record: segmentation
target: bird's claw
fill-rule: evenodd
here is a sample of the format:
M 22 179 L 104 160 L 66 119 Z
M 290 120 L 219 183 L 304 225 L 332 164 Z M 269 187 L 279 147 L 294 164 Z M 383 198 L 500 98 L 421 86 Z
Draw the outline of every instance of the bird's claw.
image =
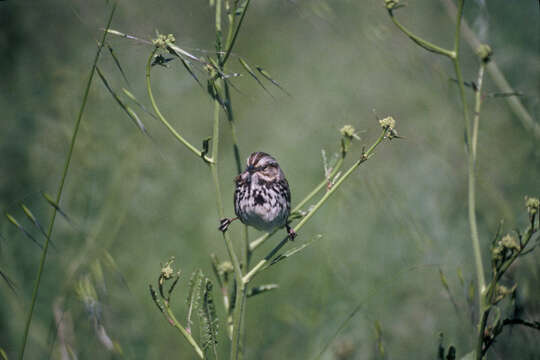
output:
M 228 218 L 224 218 L 220 220 L 220 225 L 218 228 L 222 233 L 226 232 L 228 228 L 232 221 L 232 220 Z
M 288 225 L 286 225 L 286 230 L 287 230 L 290 241 L 294 241 L 295 237 L 296 239 L 297 234 L 293 228 L 292 228 Z

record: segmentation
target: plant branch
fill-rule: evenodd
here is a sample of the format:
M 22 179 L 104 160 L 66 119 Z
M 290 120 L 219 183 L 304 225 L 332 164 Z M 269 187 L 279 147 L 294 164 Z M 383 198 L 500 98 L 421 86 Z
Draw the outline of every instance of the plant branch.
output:
M 153 58 L 157 51 L 158 51 L 158 47 L 154 47 L 154 48 L 149 57 L 146 66 L 146 83 L 148 95 L 150 99 L 153 108 L 160 121 L 162 122 L 178 141 L 179 141 L 197 156 L 202 158 L 206 163 L 211 164 L 214 162 L 214 159 L 209 158 L 194 146 L 182 137 L 169 123 L 162 114 L 159 109 L 153 95 L 151 87 L 151 80 L 150 76 Z
M 456 55 L 455 52 L 445 49 L 434 44 L 416 35 L 409 30 L 398 21 L 394 15 L 392 9 L 387 9 L 391 19 L 398 28 L 407 36 L 413 41 L 420 46 L 426 50 L 432 52 L 446 56 L 450 58 L 455 58 Z
M 96 53 L 85 89 L 81 106 L 75 124 L 68 153 L 65 161 L 62 175 L 57 192 L 56 200 L 56 204 L 60 203 L 61 197 L 74 149 L 82 118 L 87 102 L 90 89 L 100 55 L 115 12 L 117 3 L 114 3 L 111 10 L 105 31 L 104 31 Z M 35 282 L 33 288 L 31 304 L 27 317 L 23 334 L 21 349 L 19 355 L 19 359 L 23 360 L 29 331 L 38 294 L 42 275 L 45 265 L 49 242 L 53 231 L 58 208 L 54 207 L 43 248 Z
M 179 323 L 171 309 L 169 305 L 168 301 L 165 301 L 165 309 L 167 313 L 166 319 L 167 318 L 171 326 L 175 327 L 183 336 L 189 343 L 193 347 L 199 358 L 204 359 L 204 354 L 202 350 L 189 332 Z
M 532 131 L 532 133 L 537 139 L 540 138 L 540 124 L 538 124 L 524 106 L 519 97 L 515 96 L 510 96 L 505 98 L 510 108 L 521 122 L 523 127 Z M 501 93 L 515 93 L 515 91 L 510 85 L 497 65 L 495 61 L 491 60 L 486 68 L 488 73 Z M 462 33 L 465 40 L 473 50 L 476 50 L 480 44 L 480 41 L 468 25 L 465 19 L 462 19 Z M 455 18 L 457 13 L 457 8 L 452 0 L 441 0 L 445 6 L 450 16 Z

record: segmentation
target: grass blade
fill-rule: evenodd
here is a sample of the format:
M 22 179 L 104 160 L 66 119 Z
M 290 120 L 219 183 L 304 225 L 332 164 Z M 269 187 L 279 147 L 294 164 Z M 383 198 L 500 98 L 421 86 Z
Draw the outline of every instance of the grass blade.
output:
M 8 220 L 14 225 L 22 232 L 39 247 L 43 250 L 43 245 L 36 240 L 17 220 L 11 215 L 8 213 L 5 214 Z
M 70 219 L 67 215 L 59 206 L 53 199 L 49 194 L 42 192 L 42 195 L 46 200 L 53 208 L 56 212 L 60 213 L 70 224 L 72 223 Z
M 4 271 L 0 268 L 0 275 L 4 280 L 8 286 L 12 291 L 15 295 L 17 295 L 16 290 L 16 286 L 14 281 L 10 279 Z
M 47 239 L 47 235 L 45 230 L 34 215 L 30 210 L 30 209 L 23 204 L 21 204 L 21 206 L 25 214 L 40 231 L 42 235 Z M 56 249 L 56 247 L 52 240 L 50 242 L 52 246 Z
M 274 98 L 273 96 L 269 91 L 260 80 L 254 72 L 246 61 L 241 58 L 238 58 L 238 59 L 240 63 L 244 68 L 257 82 L 264 90 L 264 91 L 272 97 L 273 100 Z
M 145 134 L 148 135 L 148 133 L 144 125 L 136 113 L 128 106 L 123 102 L 111 87 L 101 71 L 99 67 L 96 66 L 96 71 L 101 79 L 103 83 L 109 92 L 113 97 L 118 104 L 139 129 Z
M 99 57 L 109 29 L 116 9 L 116 3 L 114 3 L 110 13 L 105 31 L 103 33 L 102 38 L 94 59 L 87 83 L 86 84 L 82 102 L 75 124 L 70 146 L 66 158 L 62 175 L 58 189 L 55 204 L 59 203 L 63 190 L 74 148 L 83 114 L 85 109 L 93 78 Z M 57 207 L 55 207 L 50 221 L 46 239 L 36 277 L 32 293 L 32 298 L 30 307 L 26 321 L 21 344 L 21 349 L 19 353 L 19 360 L 23 360 L 30 326 L 32 319 L 34 310 L 41 281 L 41 277 L 44 269 L 47 254 L 48 246 L 54 227 L 56 217 Z
M 124 71 L 118 59 L 115 54 L 113 49 L 110 44 L 107 44 L 107 47 L 110 53 L 113 58 L 115 63 L 128 87 L 130 87 L 130 84 Z
M 269 266 L 273 265 L 292 256 L 297 253 L 303 250 L 313 243 L 316 240 L 322 239 L 322 235 L 318 235 L 313 238 L 307 242 L 297 247 L 290 249 L 284 253 L 279 255 L 275 258 L 272 261 Z
M 212 293 L 213 285 L 211 281 L 208 278 L 204 279 L 204 284 L 201 288 L 201 301 L 199 314 L 200 318 L 200 327 L 202 335 L 203 349 L 206 350 L 211 346 L 215 357 L 217 360 L 217 348 L 216 346 L 218 342 L 217 338 L 218 332 L 218 320 L 214 302 Z
M 188 286 L 188 295 L 186 301 L 188 307 L 186 319 L 186 330 L 191 333 L 191 327 L 192 323 L 191 318 L 192 312 L 199 306 L 200 296 L 200 291 L 203 278 L 202 270 L 198 270 L 192 273 Z
M 286 94 L 291 97 L 293 96 L 283 87 L 275 80 L 272 78 L 268 72 L 259 66 L 256 66 L 256 68 L 259 72 L 264 77 L 281 90 Z

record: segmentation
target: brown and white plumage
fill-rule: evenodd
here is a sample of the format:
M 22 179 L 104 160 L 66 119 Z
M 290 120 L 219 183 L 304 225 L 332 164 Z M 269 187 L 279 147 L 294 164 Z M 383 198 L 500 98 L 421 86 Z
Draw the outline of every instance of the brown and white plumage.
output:
M 235 178 L 236 189 L 234 196 L 234 206 L 237 217 L 245 224 L 263 231 L 271 231 L 276 228 L 286 227 L 291 237 L 294 238 L 294 231 L 290 229 L 287 222 L 290 212 L 290 204 L 291 198 L 289 186 L 284 174 L 275 158 L 264 152 L 253 152 L 247 160 L 246 170 Z M 236 219 L 223 219 L 221 222 L 220 230 L 225 231 L 230 223 Z

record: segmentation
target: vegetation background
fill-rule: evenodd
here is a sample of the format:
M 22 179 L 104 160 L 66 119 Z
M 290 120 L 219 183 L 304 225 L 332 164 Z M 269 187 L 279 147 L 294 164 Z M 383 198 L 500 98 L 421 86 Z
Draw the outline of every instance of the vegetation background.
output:
M 243 93 L 232 93 L 242 158 L 259 149 L 275 155 L 287 175 L 292 189 L 293 205 L 323 178 L 321 148 L 331 154 L 339 149 L 339 128 L 351 123 L 368 144 L 380 133 L 372 109 L 380 116 L 392 115 L 398 120 L 398 132 L 405 138 L 379 148 L 375 158 L 361 167 L 299 234 L 299 243 L 323 234 L 307 251 L 258 277 L 256 283 L 278 282 L 279 289 L 248 300 L 246 359 L 313 359 L 356 309 L 322 358 L 326 359 L 435 358 L 440 331 L 462 356 L 472 345 L 472 326 L 467 298 L 470 284 L 475 278 L 467 218 L 467 165 L 461 108 L 450 62 L 417 47 L 392 24 L 381 1 L 268 0 L 252 2 L 234 52 L 266 69 L 292 94 L 291 98 L 269 84 L 273 99 L 246 75 L 234 82 Z M 163 321 L 148 293 L 148 284 L 156 281 L 160 263 L 175 255 L 186 284 L 192 270 L 201 268 L 210 275 L 209 252 L 226 259 L 225 247 L 219 231 L 212 180 L 204 164 L 176 142 L 159 122 L 149 117 L 142 118 L 153 139 L 142 136 L 95 77 L 61 204 L 73 223 L 58 219 L 54 233 L 55 249 L 50 249 L 26 353 L 28 359 L 61 358 L 53 342 L 54 313 L 62 299 L 71 328 L 66 328 L 66 338 L 80 359 L 97 358 L 162 359 L 195 357 L 184 341 Z M 4 1 L 0 3 L 0 37 L 2 80 L 0 84 L 0 209 L 24 220 L 19 203 L 24 202 L 46 224 L 51 209 L 38 192 L 55 193 L 96 45 L 109 10 L 105 1 Z M 521 124 L 502 98 L 487 98 L 484 103 L 480 127 L 478 169 L 478 221 L 485 259 L 499 220 L 504 219 L 506 231 L 525 225 L 524 195 L 539 196 L 540 158 L 539 139 Z M 494 48 L 494 58 L 535 120 L 540 112 L 540 17 L 538 1 L 467 1 L 464 16 L 482 40 Z M 120 1 L 112 28 L 145 38 L 155 37 L 155 30 L 175 34 L 178 46 L 199 54 L 214 50 L 213 11 L 205 1 Z M 40 249 L 5 219 L 0 221 L 0 267 L 16 284 L 16 294 L 0 281 L 0 345 L 12 359 L 18 351 L 39 258 Z M 176 61 L 170 67 L 153 69 L 153 89 L 162 110 L 185 136 L 196 144 L 211 134 L 213 109 L 209 98 Z M 396 16 L 413 30 L 438 44 L 451 44 L 454 26 L 441 1 L 411 0 Z M 512 269 L 512 276 L 519 278 L 518 301 L 532 320 L 540 318 L 540 264 L 537 250 Z M 110 36 L 109 41 L 128 76 L 132 92 L 145 101 L 144 66 L 151 49 L 146 45 Z M 539 358 L 537 333 L 517 326 L 493 346 L 497 359 Z M 228 128 L 224 120 L 220 171 L 227 212 L 232 215 L 234 163 Z M 97 279 L 101 269 L 104 281 L 95 281 L 100 294 L 97 305 L 88 306 L 77 291 L 88 274 Z M 99 64 L 117 89 L 124 85 L 111 57 L 105 51 Z M 476 78 L 477 61 L 473 51 L 463 42 L 465 80 Z M 118 346 L 111 351 L 96 333 L 92 313 L 99 312 L 107 337 Z M 182 313 L 185 285 L 175 292 L 177 311 Z M 441 283 L 440 269 L 446 276 L 456 308 Z M 485 92 L 498 91 L 487 76 Z M 233 238 L 241 233 L 237 223 L 230 228 Z M 357 142 L 351 156 L 360 156 L 361 144 Z M 230 69 L 244 70 L 235 58 Z M 109 254 L 116 266 L 106 266 Z

